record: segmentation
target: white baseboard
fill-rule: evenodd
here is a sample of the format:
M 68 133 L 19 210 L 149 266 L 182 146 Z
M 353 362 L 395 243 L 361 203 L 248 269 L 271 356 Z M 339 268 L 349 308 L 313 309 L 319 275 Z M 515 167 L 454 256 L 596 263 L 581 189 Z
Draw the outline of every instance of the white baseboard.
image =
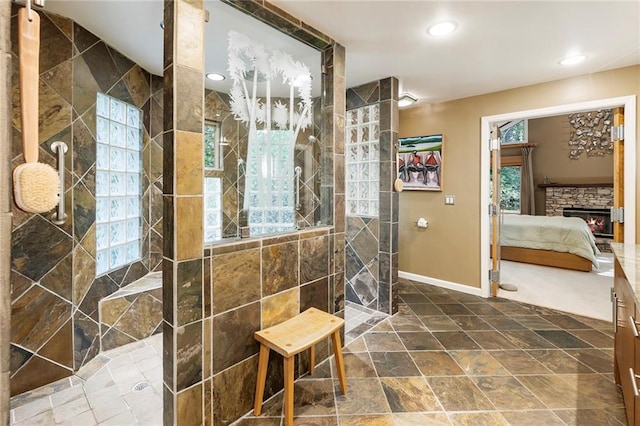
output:
M 480 288 L 470 286 L 438 279 L 401 271 L 399 271 L 398 274 L 399 278 L 403 278 L 418 282 L 432 285 L 469 294 L 478 296 L 482 296 Z

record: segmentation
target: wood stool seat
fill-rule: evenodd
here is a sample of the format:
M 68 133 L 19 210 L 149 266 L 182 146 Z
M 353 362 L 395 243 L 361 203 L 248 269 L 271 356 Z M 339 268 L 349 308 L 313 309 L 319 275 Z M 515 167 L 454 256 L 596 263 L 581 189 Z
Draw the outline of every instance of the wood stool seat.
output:
M 260 350 L 254 409 L 254 415 L 260 415 L 262 408 L 262 402 L 267 372 L 268 359 L 271 349 L 284 356 L 284 392 L 285 426 L 293 425 L 293 388 L 295 355 L 309 348 L 309 357 L 310 373 L 313 374 L 315 363 L 315 345 L 331 335 L 333 349 L 342 393 L 345 394 L 347 390 L 346 377 L 341 347 L 340 330 L 344 325 L 343 319 L 315 308 L 310 308 L 290 319 L 279 324 L 254 333 L 254 337 L 260 344 Z

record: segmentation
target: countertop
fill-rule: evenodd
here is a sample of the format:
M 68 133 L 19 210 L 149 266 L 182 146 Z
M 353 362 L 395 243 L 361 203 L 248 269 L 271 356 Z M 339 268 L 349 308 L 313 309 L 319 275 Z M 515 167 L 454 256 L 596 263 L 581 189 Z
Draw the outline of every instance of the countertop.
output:
M 640 245 L 619 243 L 610 243 L 615 258 L 620 265 L 632 289 L 636 296 L 636 301 L 640 302 Z

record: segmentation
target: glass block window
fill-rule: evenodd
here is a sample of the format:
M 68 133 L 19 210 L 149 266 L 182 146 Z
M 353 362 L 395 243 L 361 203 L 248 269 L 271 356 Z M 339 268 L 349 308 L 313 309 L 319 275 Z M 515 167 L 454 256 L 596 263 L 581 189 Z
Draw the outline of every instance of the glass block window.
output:
M 204 239 L 205 243 L 209 243 L 220 240 L 222 237 L 222 214 L 221 210 L 222 206 L 222 182 L 221 178 L 211 177 L 205 177 L 204 198 Z
M 346 142 L 346 154 L 345 158 L 346 176 L 346 214 L 351 215 L 378 217 L 379 211 L 379 105 L 375 104 L 347 111 Z
M 291 231 L 294 227 L 295 220 L 294 207 L 294 169 L 293 158 L 294 144 L 292 132 L 287 130 L 258 130 L 254 141 L 250 141 L 249 145 L 246 175 L 245 209 L 248 209 L 248 224 L 252 236 Z
M 96 110 L 96 135 L 97 139 L 96 170 L 96 275 L 101 275 L 141 259 L 141 181 L 142 175 L 141 156 L 142 146 L 141 113 L 139 108 L 98 92 Z

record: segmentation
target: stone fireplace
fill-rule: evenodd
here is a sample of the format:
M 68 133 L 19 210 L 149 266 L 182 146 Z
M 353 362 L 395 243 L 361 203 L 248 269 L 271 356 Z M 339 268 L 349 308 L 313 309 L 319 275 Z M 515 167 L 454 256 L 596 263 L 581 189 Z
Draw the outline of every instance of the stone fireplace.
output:
M 595 237 L 606 238 L 613 238 L 613 226 L 612 226 L 610 210 L 605 208 L 563 208 L 563 216 L 568 217 L 577 217 L 583 219 L 587 224 Z

